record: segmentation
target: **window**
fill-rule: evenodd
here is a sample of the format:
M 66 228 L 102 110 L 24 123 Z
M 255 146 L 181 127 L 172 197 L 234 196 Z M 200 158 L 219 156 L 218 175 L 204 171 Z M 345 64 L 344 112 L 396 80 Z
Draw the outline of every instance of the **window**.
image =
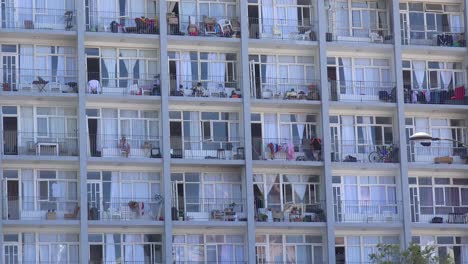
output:
M 217 263 L 234 262 L 244 262 L 244 239 L 242 235 L 224 235 L 212 234 L 208 235 L 196 234 L 191 234 L 189 235 L 173 235 L 173 257 L 175 262 L 190 262 L 194 261 L 201 262 Z
M 434 245 L 436 248 L 436 254 L 440 259 L 444 259 L 449 258 L 455 263 L 463 263 L 465 257 L 468 253 L 468 249 L 466 246 L 468 242 L 468 237 L 452 236 L 425 236 L 414 236 L 413 239 L 414 242 L 419 244 L 423 248 L 428 245 Z
M 462 178 L 438 177 L 416 177 L 417 181 L 410 185 L 410 189 L 412 189 L 413 196 L 411 200 L 412 202 L 412 208 L 417 207 L 422 215 L 423 219 L 430 221 L 430 218 L 435 215 L 440 215 L 445 217 L 446 219 L 448 214 L 453 213 L 464 213 L 468 212 L 468 208 L 467 204 L 468 198 L 468 182 Z
M 343 260 L 343 263 L 370 263 L 369 255 L 375 252 L 377 244 L 382 244 L 399 245 L 399 236 L 382 236 L 368 235 L 366 236 L 357 236 L 335 237 L 335 247 L 337 254 L 337 259 Z
M 254 195 L 256 198 L 256 203 L 258 208 L 269 208 L 273 210 L 282 211 L 285 209 L 286 204 L 303 204 L 305 212 L 308 212 L 308 209 L 315 205 L 321 206 L 321 202 L 320 183 L 319 176 L 313 175 L 279 174 L 254 174 Z
M 51 171 L 41 170 L 37 172 L 37 189 L 39 210 L 45 211 L 48 210 L 73 211 L 78 202 L 77 185 L 77 173 L 72 171 Z M 23 184 L 26 185 L 31 184 L 28 182 Z
M 258 234 L 256 237 L 256 252 L 257 263 L 281 263 L 285 262 L 298 263 L 323 263 L 323 254 L 322 237 L 315 235 L 290 234 L 286 235 L 276 234 Z
M 51 107 L 36 107 L 37 132 L 37 136 L 47 138 L 77 138 L 77 113 L 75 108 Z M 25 112 L 27 107 L 22 107 Z
M 128 87 L 136 82 L 140 85 L 152 84 L 155 77 L 159 72 L 158 54 L 157 50 L 143 49 L 129 49 L 107 48 L 100 48 L 100 75 L 101 85 L 104 87 L 119 87 L 124 88 Z
M 100 259 L 104 262 L 112 262 L 116 259 L 125 259 L 125 261 L 137 263 L 162 263 L 162 238 L 161 234 L 118 234 L 107 233 L 103 234 L 88 234 L 89 246 L 89 251 L 93 254 L 89 255 L 91 260 Z

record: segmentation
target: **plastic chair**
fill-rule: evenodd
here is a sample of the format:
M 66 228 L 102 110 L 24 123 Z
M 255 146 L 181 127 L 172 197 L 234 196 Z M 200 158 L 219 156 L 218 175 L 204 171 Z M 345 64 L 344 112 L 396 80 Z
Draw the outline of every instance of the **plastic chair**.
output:
M 373 32 L 371 32 L 370 31 L 369 36 L 371 40 L 371 42 L 382 42 L 383 44 L 383 36 L 379 35 L 380 34 Z
M 218 22 L 218 24 L 221 30 L 221 34 L 228 37 L 232 35 L 232 26 L 230 20 L 226 19 L 219 19 Z
M 216 34 L 215 27 L 216 23 L 216 19 L 212 17 L 203 16 L 204 30 L 205 35 L 214 35 Z

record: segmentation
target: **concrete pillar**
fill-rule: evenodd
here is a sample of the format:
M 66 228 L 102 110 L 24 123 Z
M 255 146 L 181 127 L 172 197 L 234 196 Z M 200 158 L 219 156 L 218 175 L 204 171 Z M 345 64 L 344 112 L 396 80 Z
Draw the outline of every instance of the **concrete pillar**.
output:
M 78 97 L 78 125 L 79 133 L 78 137 L 79 155 L 79 177 L 80 209 L 80 239 L 79 258 L 81 263 L 88 263 L 89 256 L 88 251 L 88 227 L 87 204 L 87 146 L 86 115 L 86 99 L 85 95 L 86 87 L 86 68 L 82 66 L 87 65 L 86 64 L 85 51 L 85 2 L 80 0 L 75 0 L 77 32 L 76 39 L 77 65 L 82 67 L 78 67 L 78 86 L 79 90 Z
M 240 69 L 240 75 L 242 91 L 242 98 L 243 103 L 242 107 L 245 151 L 244 182 L 246 197 L 247 220 L 247 230 L 245 239 L 248 257 L 246 262 L 251 263 L 256 263 L 255 240 L 255 217 L 254 206 L 253 184 L 252 171 L 252 144 L 250 123 L 251 121 L 250 98 L 249 66 L 249 59 L 248 44 L 249 40 L 248 27 L 248 2 L 240 0 L 241 27 L 241 36 L 240 59 L 241 66 Z
M 171 206 L 171 180 L 170 182 L 171 170 L 170 140 L 169 117 L 169 75 L 168 68 L 167 45 L 167 24 L 166 15 L 167 5 L 166 1 L 160 1 L 159 12 L 160 38 L 159 37 L 160 61 L 160 65 L 161 105 L 161 109 L 160 118 L 161 116 L 162 148 L 163 165 L 162 172 L 162 191 L 164 199 L 164 220 L 163 253 L 163 263 L 172 263 L 172 229 Z
M 319 54 L 318 59 L 320 84 L 321 90 L 321 112 L 322 134 L 322 156 L 324 165 L 323 170 L 323 181 L 325 182 L 326 216 L 327 221 L 326 234 L 326 244 L 327 258 L 323 261 L 326 263 L 335 263 L 335 236 L 334 225 L 333 204 L 332 181 L 331 144 L 329 117 L 329 94 L 327 72 L 327 57 L 325 36 L 327 24 L 326 17 L 326 9 L 322 0 L 318 0 L 316 4 L 317 6 L 318 30 Z
M 401 246 L 406 247 L 411 241 L 411 234 L 410 203 L 408 183 L 408 168 L 407 151 L 405 127 L 405 109 L 403 84 L 402 65 L 402 55 L 400 15 L 399 14 L 399 0 L 392 0 L 390 9 L 392 16 L 393 23 L 394 49 L 394 64 L 395 78 L 397 90 L 397 109 L 396 118 L 399 142 L 400 176 L 399 182 L 400 182 L 402 205 L 399 212 L 403 214 L 403 225 Z

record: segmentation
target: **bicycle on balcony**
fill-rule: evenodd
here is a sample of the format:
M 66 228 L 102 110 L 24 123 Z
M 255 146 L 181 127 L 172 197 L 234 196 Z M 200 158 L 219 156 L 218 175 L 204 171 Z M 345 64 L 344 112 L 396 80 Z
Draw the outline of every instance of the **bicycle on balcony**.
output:
M 396 153 L 398 149 L 398 148 L 391 145 L 389 146 L 377 146 L 375 151 L 371 152 L 368 157 L 369 161 L 372 163 L 393 162 L 395 161 Z

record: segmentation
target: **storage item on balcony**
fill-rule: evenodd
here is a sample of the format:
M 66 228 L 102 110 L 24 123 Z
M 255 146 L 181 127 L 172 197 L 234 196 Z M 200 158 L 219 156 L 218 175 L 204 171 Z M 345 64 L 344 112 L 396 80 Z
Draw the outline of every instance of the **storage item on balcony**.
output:
M 438 164 L 442 163 L 451 164 L 453 163 L 453 157 L 447 156 L 444 156 L 440 157 L 435 157 L 434 159 L 434 163 Z
M 74 213 L 65 213 L 64 215 L 64 219 L 78 219 L 80 208 L 79 206 L 76 206 L 73 212 Z
M 46 220 L 55 220 L 57 219 L 57 215 L 55 211 L 48 211 L 46 214 Z

